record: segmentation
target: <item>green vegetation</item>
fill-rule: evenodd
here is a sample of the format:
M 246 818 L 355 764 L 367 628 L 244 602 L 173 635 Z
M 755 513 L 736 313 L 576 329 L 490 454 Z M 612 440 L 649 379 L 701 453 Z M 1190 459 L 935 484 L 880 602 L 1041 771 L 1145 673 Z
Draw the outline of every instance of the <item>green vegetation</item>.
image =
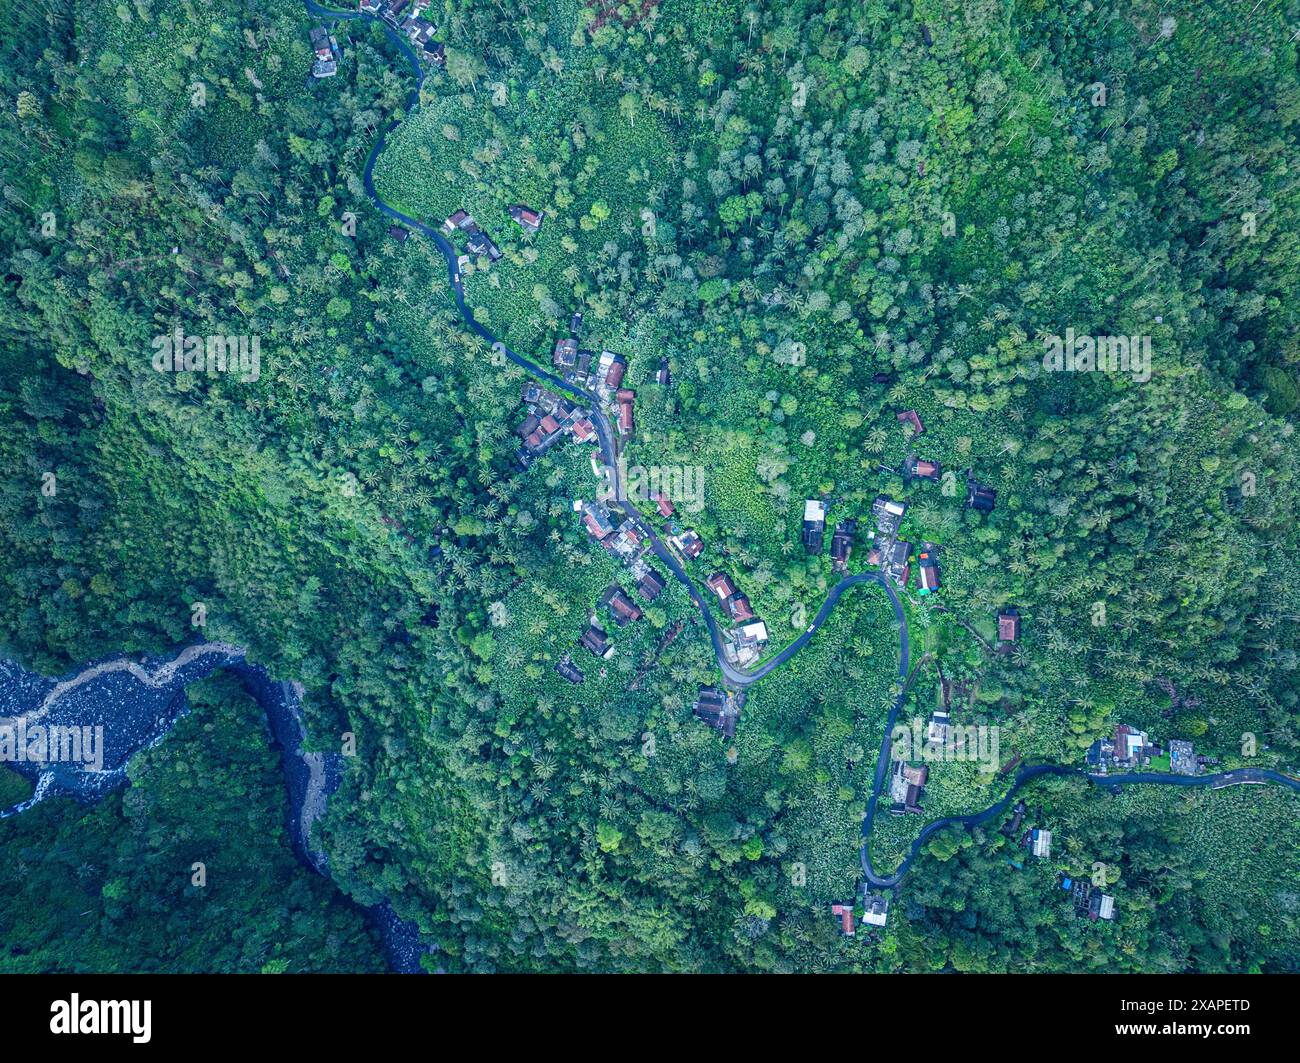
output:
M 457 314 L 432 240 L 392 241 L 362 182 L 366 157 L 412 87 L 407 61 L 373 24 L 338 21 L 339 75 L 310 79 L 309 19 L 298 0 L 1 3 L 0 145 L 6 161 L 0 311 L 0 655 L 53 675 L 109 653 L 166 650 L 194 637 L 192 605 L 207 605 L 206 637 L 242 644 L 277 677 L 301 680 L 314 749 L 355 734 L 358 754 L 319 831 L 336 885 L 359 906 L 389 898 L 453 971 L 1294 969 L 1297 794 L 1258 786 L 1219 792 L 1099 791 L 1078 780 L 1037 781 L 1023 795 L 1062 838 L 1060 860 L 1014 870 L 996 829 L 934 836 L 900 888 L 884 935 L 841 939 L 827 909 L 858 887 L 860 826 L 898 670 L 898 631 L 879 587 L 850 590 L 808 646 L 748 692 L 734 743 L 691 718 L 696 690 L 720 679 L 702 622 L 676 581 L 600 662 L 575 644 L 605 585 L 632 582 L 583 532 L 571 502 L 595 494 L 588 449 L 568 441 L 522 470 L 515 459 L 523 371 L 499 367 Z M 632 5 L 443 0 L 429 9 L 448 54 L 375 166 L 379 195 L 433 225 L 463 206 L 505 251 L 465 272 L 474 317 L 540 364 L 580 309 L 583 345 L 627 354 L 637 407 L 630 462 L 706 469 L 697 578 L 726 569 L 783 646 L 808 624 L 838 574 L 798 543 L 804 498 L 829 499 L 831 520 L 861 519 L 850 572 L 865 570 L 872 499 L 882 491 L 909 502 L 903 536 L 940 544 L 941 591 L 904 597 L 916 674 L 901 717 L 929 716 L 948 682 L 955 722 L 999 725 L 1003 756 L 1079 764 L 1089 743 L 1125 721 L 1234 765 L 1298 765 L 1297 329 L 1297 44 L 1276 0 L 1252 15 L 1198 8 L 1167 25 L 1155 0 L 1096 4 L 678 0 Z M 357 912 L 287 852 L 274 754 L 249 702 L 219 679 L 193 694 L 200 709 L 132 768 L 133 786 L 85 811 L 55 800 L 4 824 L 0 924 L 9 969 L 372 969 L 379 960 Z M 935 766 L 921 816 L 877 816 L 872 859 L 888 868 L 930 818 L 986 808 L 1006 783 L 961 764 Z M 174 330 L 259 337 L 260 377 L 154 371 L 151 341 Z M 1045 372 L 1043 340 L 1074 334 L 1150 336 L 1152 374 Z M 1073 925 L 1052 875 L 1097 859 L 1120 868 L 1116 923 Z M 1024 619 L 1016 646 L 996 653 L 994 615 L 1010 603 Z M 999 493 L 987 517 L 964 506 L 966 469 Z M 505 213 L 517 201 L 546 212 L 541 232 L 526 236 Z M 949 479 L 902 481 L 910 453 L 941 463 Z M 196 850 L 210 850 L 208 893 L 186 888 Z M 567 652 L 587 678 L 573 687 L 553 671 Z M 909 408 L 925 423 L 916 439 L 896 419 Z

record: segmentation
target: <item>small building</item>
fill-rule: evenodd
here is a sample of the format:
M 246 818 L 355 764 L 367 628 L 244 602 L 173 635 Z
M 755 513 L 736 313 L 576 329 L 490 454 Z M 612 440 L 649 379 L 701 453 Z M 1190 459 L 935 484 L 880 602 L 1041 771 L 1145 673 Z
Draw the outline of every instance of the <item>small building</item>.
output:
M 466 245 L 467 249 L 471 254 L 488 257 L 493 263 L 502 257 L 502 253 L 495 243 L 479 228 L 469 234 Z
M 446 63 L 445 50 L 445 45 L 441 42 L 429 40 L 424 43 L 422 50 L 425 59 L 440 68 L 444 68 Z
M 522 204 L 516 204 L 508 207 L 508 212 L 511 218 L 527 232 L 534 233 L 539 231 L 544 216 L 543 212 L 536 211 Z
M 1114 919 L 1114 900 L 1113 896 L 1098 893 L 1099 901 L 1096 918 L 1098 918 L 1110 921 Z
M 604 593 L 601 598 L 601 603 L 608 608 L 617 625 L 622 627 L 641 618 L 643 612 L 617 584 L 612 584 Z
M 937 560 L 937 548 L 931 543 L 923 543 L 918 557 L 919 567 L 919 585 L 918 594 L 927 595 L 939 589 L 940 584 Z
M 402 226 L 394 224 L 387 228 L 387 235 L 400 243 L 404 243 L 411 235 L 411 231 Z
M 886 926 L 889 904 L 888 896 L 881 894 L 869 894 L 864 892 L 864 907 L 863 924 L 881 927 Z
M 655 569 L 648 567 L 638 582 L 637 587 L 644 599 L 648 602 L 653 602 L 664 590 L 666 585 L 664 579 Z
M 891 814 L 918 813 L 922 811 L 919 801 L 928 780 L 928 764 L 913 765 L 901 760 L 896 760 L 890 783 L 890 792 L 892 803 L 890 809 Z
M 1198 774 L 1200 770 L 1199 758 L 1195 755 L 1192 743 L 1184 740 L 1170 740 L 1169 745 L 1171 771 L 1175 774 L 1193 776 Z
M 917 458 L 913 455 L 908 457 L 904 466 L 906 475 L 911 478 L 918 478 L 936 481 L 941 480 L 941 467 L 938 463 Z
M 726 600 L 725 606 L 731 619 L 736 622 L 742 622 L 750 620 L 755 616 L 747 596 L 742 593 L 736 593 Z
M 1000 832 L 1007 837 L 1014 837 L 1020 830 L 1027 808 L 1023 800 L 1020 800 L 1013 809 L 1013 816 L 1004 826 Z
M 581 637 L 578 643 L 597 657 L 608 659 L 614 653 L 614 648 L 610 639 L 604 630 L 594 624 L 589 624 L 587 629 Z
M 808 499 L 805 503 L 802 531 L 802 543 L 810 553 L 820 553 L 823 543 L 826 507 L 823 501 L 815 499 Z
M 931 716 L 927 729 L 927 744 L 941 746 L 947 742 L 951 730 L 950 721 L 950 715 L 947 711 L 937 710 Z
M 897 414 L 897 419 L 900 424 L 911 427 L 913 437 L 923 434 L 924 430 L 922 422 L 916 410 L 907 410 Z
M 837 917 L 840 923 L 840 932 L 846 936 L 855 936 L 854 909 L 852 903 L 832 903 L 831 908 L 832 914 Z
M 668 386 L 671 382 L 671 375 L 668 358 L 664 357 L 660 359 L 656 375 L 656 383 L 661 386 Z
M 1020 632 L 1020 617 L 1016 608 L 1005 608 L 997 613 L 998 635 L 998 642 L 1014 642 L 1018 639 Z
M 718 597 L 723 603 L 733 595 L 737 593 L 737 589 L 728 575 L 720 571 L 714 573 L 706 578 L 705 583 Z
M 838 571 L 844 571 L 847 567 L 847 563 L 851 554 L 858 521 L 850 519 L 837 524 L 832 538 L 830 550 L 833 568 Z
M 754 621 L 725 633 L 723 644 L 724 654 L 729 662 L 738 667 L 745 667 L 759 658 L 768 641 L 768 635 L 765 624 L 760 620 Z
M 910 575 L 910 559 L 912 546 L 909 542 L 902 540 L 895 540 L 889 553 L 884 560 L 884 572 L 895 584 L 901 588 L 906 586 Z
M 584 682 L 584 674 L 572 664 L 570 657 L 566 654 L 556 665 L 555 671 L 569 682 L 576 685 Z
M 734 698 L 724 691 L 713 687 L 701 688 L 693 707 L 693 713 L 698 719 L 719 731 L 727 738 L 734 737 L 739 711 Z
M 583 520 L 588 532 L 594 540 L 602 542 L 613 533 L 613 526 L 608 509 L 599 503 L 593 503 L 583 505 Z
M 620 388 L 627 368 L 627 362 L 625 357 L 621 355 L 612 355 L 609 361 L 604 383 L 607 388 L 616 391 Z
M 656 502 L 657 510 L 660 516 L 666 518 L 671 518 L 675 511 L 674 506 L 670 499 L 662 492 L 658 492 L 650 497 Z
M 557 340 L 553 350 L 553 364 L 558 368 L 571 368 L 575 365 L 578 351 L 577 339 L 570 337 Z
M 702 553 L 704 546 L 702 539 L 693 529 L 689 529 L 678 535 L 670 537 L 670 543 L 676 547 L 688 559 L 695 559 Z
M 996 491 L 971 479 L 968 483 L 968 490 L 966 502 L 967 506 L 979 512 L 987 514 L 995 508 Z
M 474 225 L 473 218 L 464 209 L 458 209 L 443 222 L 443 230 L 449 234 L 455 230 L 468 228 Z
M 1030 832 L 1030 847 L 1033 856 L 1040 858 L 1050 858 L 1052 835 L 1051 831 L 1035 828 Z

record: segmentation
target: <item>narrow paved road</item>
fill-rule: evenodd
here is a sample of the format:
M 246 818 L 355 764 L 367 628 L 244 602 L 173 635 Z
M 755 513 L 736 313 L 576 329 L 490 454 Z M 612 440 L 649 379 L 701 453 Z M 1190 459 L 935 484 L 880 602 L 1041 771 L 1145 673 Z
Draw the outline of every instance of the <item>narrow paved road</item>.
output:
M 449 286 L 459 312 L 468 327 L 507 359 L 555 389 L 574 395 L 589 405 L 603 460 L 614 481 L 615 506 L 649 541 L 655 554 L 684 586 L 705 623 L 720 668 L 728 683 L 743 690 L 790 660 L 818 632 L 845 590 L 862 583 L 876 583 L 884 589 L 893 607 L 900 638 L 899 691 L 888 715 L 862 828 L 861 865 L 868 884 L 879 889 L 900 883 L 923 844 L 935 833 L 950 826 L 974 827 L 1002 814 L 1021 787 L 1038 776 L 1080 774 L 1099 785 L 1114 787 L 1139 783 L 1220 787 L 1245 783 L 1277 782 L 1300 792 L 1300 781 L 1267 769 L 1239 769 L 1215 775 L 1193 777 L 1147 773 L 1106 776 L 1089 775 L 1081 768 L 1047 764 L 1022 767 L 1004 798 L 983 811 L 940 819 L 926 825 L 895 872 L 886 876 L 877 874 L 870 863 L 869 844 L 877 806 L 890 770 L 891 735 L 907 695 L 909 636 L 904 610 L 892 586 L 877 571 L 848 575 L 833 587 L 808 628 L 780 652 L 754 669 L 737 669 L 726 659 L 720 628 L 704 596 L 678 560 L 636 508 L 627 502 L 619 474 L 617 438 L 596 394 L 568 383 L 515 351 L 475 319 L 466 302 L 456 249 L 438 230 L 389 206 L 377 193 L 372 172 L 388 136 L 401 121 L 400 117 L 388 125 L 379 135 L 367 159 L 363 177 L 365 190 L 378 211 L 429 237 L 447 262 Z M 377 17 L 356 11 L 334 11 L 304 0 L 308 13 L 324 19 L 364 19 L 378 23 L 408 59 L 417 85 L 406 101 L 406 114 L 417 106 L 425 72 L 406 39 Z

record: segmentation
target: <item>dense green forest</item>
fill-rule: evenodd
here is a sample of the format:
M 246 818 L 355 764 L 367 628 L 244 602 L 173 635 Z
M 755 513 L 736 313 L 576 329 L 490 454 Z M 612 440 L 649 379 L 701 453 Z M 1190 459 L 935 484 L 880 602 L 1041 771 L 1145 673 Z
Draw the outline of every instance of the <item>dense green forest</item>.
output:
M 1000 727 L 1004 755 L 1082 765 L 1085 748 L 1123 722 L 1190 742 L 1223 765 L 1300 765 L 1296 443 L 1300 8 L 1282 0 L 1169 14 L 1154 2 L 747 1 L 442 0 L 427 11 L 447 49 L 407 118 L 408 61 L 373 22 L 337 21 L 338 75 L 311 78 L 310 17 L 298 0 L 0 2 L 0 152 L 4 156 L 0 314 L 0 656 L 53 676 L 108 653 L 167 650 L 201 635 L 243 646 L 275 676 L 303 682 L 310 743 L 324 750 L 355 734 L 358 751 L 319 831 L 339 893 L 294 861 L 283 839 L 283 797 L 255 705 L 221 678 L 192 694 L 202 708 L 132 768 L 132 786 L 86 811 L 61 801 L 0 823 L 0 932 L 6 969 L 372 970 L 383 961 L 356 908 L 389 899 L 450 971 L 1296 970 L 1300 965 L 1299 798 L 1278 788 L 1101 790 L 1079 779 L 1036 782 L 1021 795 L 1059 840 L 1052 859 L 1018 866 L 997 826 L 936 834 L 899 887 L 884 931 L 842 938 L 828 908 L 860 888 L 860 827 L 898 671 L 898 632 L 878 588 L 851 590 L 801 653 L 748 692 L 734 742 L 695 721 L 690 702 L 719 673 L 701 618 L 675 581 L 600 663 L 575 646 L 602 589 L 623 571 L 585 535 L 571 503 L 595 492 L 589 450 L 567 442 L 523 469 L 515 459 L 523 370 L 501 366 L 454 308 L 443 259 L 428 239 L 392 240 L 362 181 L 375 137 L 399 117 L 373 172 L 379 196 L 430 225 L 466 208 L 505 252 L 463 267 L 474 317 L 541 365 L 580 309 L 583 345 L 626 354 L 637 419 L 626 452 L 643 466 L 704 467 L 704 508 L 688 517 L 707 545 L 691 574 L 729 571 L 782 647 L 806 626 L 838 575 L 798 543 L 804 498 L 824 497 L 866 527 L 879 492 L 908 501 L 904 537 L 941 544 L 942 591 L 904 595 L 915 672 L 903 716 L 926 715 L 954 691 L 956 718 Z M 925 820 L 993 805 L 1007 779 L 960 764 L 934 767 L 923 817 L 881 817 L 870 845 L 878 869 L 895 865 Z M 175 331 L 259 338 L 258 374 L 156 372 L 154 339 Z M 1151 374 L 1046 371 L 1044 339 L 1074 335 L 1150 337 Z M 1115 921 L 1076 921 L 1054 879 L 1105 862 Z M 959 489 L 899 475 L 912 453 L 997 488 L 995 512 L 977 514 Z M 183 871 L 201 840 L 239 877 L 219 900 L 188 895 Z M 995 612 L 1011 604 L 1024 622 L 1013 651 L 995 652 Z M 516 202 L 545 212 L 535 236 L 509 221 Z M 570 652 L 587 676 L 572 687 L 553 668 Z M 911 408 L 925 424 L 916 438 L 896 418 Z

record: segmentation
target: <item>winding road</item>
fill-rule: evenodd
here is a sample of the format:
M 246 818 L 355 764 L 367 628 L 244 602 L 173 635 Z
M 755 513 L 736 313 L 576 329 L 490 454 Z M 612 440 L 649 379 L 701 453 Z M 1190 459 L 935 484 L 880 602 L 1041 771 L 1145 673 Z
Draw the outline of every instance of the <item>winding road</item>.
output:
M 403 117 L 394 120 L 380 133 L 367 158 L 363 179 L 367 194 L 378 211 L 429 237 L 447 262 L 449 286 L 460 315 L 470 330 L 516 365 L 553 388 L 578 397 L 589 405 L 604 465 L 611 470 L 616 507 L 650 543 L 654 553 L 685 587 L 707 628 L 720 669 L 728 683 L 742 691 L 789 661 L 820 629 L 845 590 L 866 582 L 882 586 L 892 605 L 900 637 L 899 690 L 888 715 L 862 827 L 861 865 L 868 885 L 878 888 L 892 887 L 902 880 L 924 843 L 936 833 L 950 826 L 975 827 L 1002 814 L 1020 789 L 1036 777 L 1080 775 L 1101 786 L 1116 787 L 1138 783 L 1219 788 L 1238 784 L 1276 782 L 1300 792 L 1300 780 L 1266 769 L 1243 768 L 1214 775 L 1194 776 L 1136 773 L 1113 776 L 1090 775 L 1083 768 L 1046 764 L 1021 767 L 1009 791 L 995 804 L 979 812 L 935 820 L 924 827 L 896 871 L 886 876 L 876 872 L 871 863 L 869 847 L 877 806 L 891 767 L 891 736 L 908 692 L 909 640 L 905 613 L 894 589 L 879 572 L 865 572 L 847 576 L 832 587 L 809 627 L 777 654 L 752 669 L 738 669 L 725 658 L 721 630 L 707 602 L 674 553 L 662 541 L 648 521 L 627 499 L 620 475 L 617 440 L 597 394 L 571 384 L 511 349 L 476 319 L 466 302 L 456 249 L 437 229 L 392 207 L 381 198 L 374 186 L 373 169 L 389 135 L 417 105 L 426 72 L 406 39 L 379 17 L 357 11 L 337 11 L 303 0 L 310 15 L 325 19 L 362 19 L 378 23 L 406 57 L 415 75 L 415 89 L 408 95 Z

